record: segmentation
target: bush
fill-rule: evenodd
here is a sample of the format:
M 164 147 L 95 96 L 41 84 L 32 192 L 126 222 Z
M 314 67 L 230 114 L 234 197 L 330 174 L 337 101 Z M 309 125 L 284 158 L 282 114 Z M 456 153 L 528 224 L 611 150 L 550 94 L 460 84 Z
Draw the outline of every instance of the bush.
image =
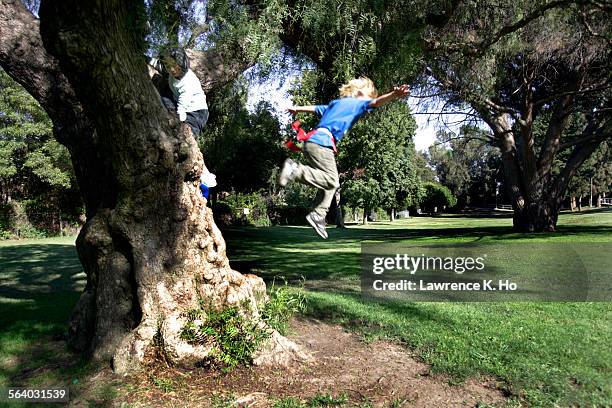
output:
M 310 191 L 297 188 L 282 196 L 268 195 L 262 192 L 257 192 L 246 194 L 239 193 L 231 194 L 215 203 L 212 208 L 216 223 L 223 226 L 242 226 L 246 225 L 255 226 L 286 225 L 306 225 L 305 217 L 311 210 L 310 203 L 315 195 L 307 196 Z M 245 207 L 249 210 L 249 214 L 244 214 Z
M 81 224 L 79 216 L 84 213 L 84 208 L 80 208 L 76 205 L 71 207 L 58 202 L 52 197 L 41 196 L 34 199 L 22 200 L 29 222 L 39 230 L 44 231 L 49 236 L 62 234 L 66 232 L 76 232 Z
M 58 209 L 58 206 L 46 201 L 43 197 L 35 199 L 29 199 L 20 201 L 14 200 L 7 204 L 0 205 L 0 239 L 9 239 L 42 238 L 49 236 L 64 234 L 76 234 L 82 222 L 79 218 L 79 212 L 80 208 L 72 208 L 76 211 L 74 214 L 68 213 Z
M 256 320 L 252 320 L 240 314 L 238 307 L 230 307 L 220 310 L 202 307 L 198 309 L 192 310 L 187 313 L 188 322 L 181 330 L 180 338 L 192 344 L 212 344 L 213 348 L 210 353 L 208 363 L 212 366 L 218 366 L 225 370 L 229 370 L 241 364 L 248 364 L 252 363 L 252 357 L 264 340 L 268 338 L 271 334 L 268 330 L 261 328 Z
M 448 188 L 437 183 L 424 183 L 425 194 L 421 202 L 421 208 L 430 213 L 438 212 L 456 205 L 457 201 L 456 197 L 451 192 Z
M 12 207 L 7 204 L 0 204 L 0 239 L 10 239 L 12 236 L 11 227 L 12 211 Z
M 224 201 L 217 201 L 212 205 L 213 215 L 215 221 L 217 225 L 224 226 L 228 226 L 233 224 L 233 217 L 232 208 Z
M 304 207 L 288 206 L 275 206 L 268 209 L 268 216 L 272 225 L 306 225 L 305 217 L 310 211 L 310 207 Z
M 215 203 L 213 207 L 213 212 L 216 222 L 221 225 L 238 225 L 267 226 L 272 225 L 268 216 L 268 206 L 264 194 L 260 192 L 254 192 L 252 193 L 237 193 L 231 194 Z M 248 214 L 245 214 L 245 209 L 247 209 Z
M 299 183 L 295 182 L 287 185 L 283 192 L 283 201 L 288 207 L 297 208 L 310 208 L 317 193 L 317 189 L 313 187 Z
M 270 220 L 273 225 L 306 225 L 307 223 L 305 219 L 306 215 L 312 210 L 312 202 L 317 193 L 316 188 L 299 183 L 290 183 L 277 197 L 267 211 Z
M 229 370 L 241 364 L 247 365 L 251 363 L 253 354 L 258 350 L 263 341 L 270 337 L 271 333 L 270 328 L 277 330 L 280 334 L 286 334 L 289 319 L 297 312 L 303 312 L 306 307 L 306 299 L 301 288 L 290 288 L 285 280 L 284 285 L 277 287 L 273 282 L 269 296 L 269 300 L 260 310 L 261 320 L 266 323 L 267 327 L 260 326 L 257 320 L 246 317 L 240 313 L 238 307 L 228 307 L 221 310 L 208 306 L 201 302 L 200 308 L 186 312 L 187 322 L 181 331 L 180 338 L 192 344 L 212 344 L 213 348 L 207 362 L 210 366 L 219 366 L 225 370 Z M 245 302 L 241 307 L 249 311 L 249 303 Z
M 0 207 L 0 239 L 28 239 L 43 238 L 48 235 L 46 231 L 35 227 L 30 220 L 26 209 L 27 207 L 27 202 L 22 202 L 14 200 Z
M 375 213 L 376 217 L 376 221 L 380 222 L 389 221 L 389 217 L 390 217 L 386 210 L 385 210 L 381 208 L 376 208 Z

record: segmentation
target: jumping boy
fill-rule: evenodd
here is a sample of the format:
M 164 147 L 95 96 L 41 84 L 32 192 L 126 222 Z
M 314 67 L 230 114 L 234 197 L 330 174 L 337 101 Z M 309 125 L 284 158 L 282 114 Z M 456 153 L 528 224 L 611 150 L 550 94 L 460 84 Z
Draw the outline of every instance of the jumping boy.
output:
M 363 77 L 350 81 L 339 88 L 341 98 L 334 100 L 327 105 L 303 106 L 295 106 L 288 109 L 289 113 L 307 112 L 314 113 L 321 117 L 315 132 L 303 143 L 303 153 L 308 163 L 307 165 L 297 163 L 290 159 L 286 159 L 280 172 L 278 182 L 281 187 L 285 187 L 292 180 L 313 186 L 319 189 L 316 197 L 313 211 L 306 216 L 308 222 L 323 239 L 327 238 L 325 217 L 331 204 L 332 199 L 339 186 L 338 172 L 334 154 L 336 150 L 336 143 L 341 140 L 360 117 L 376 108 L 396 99 L 409 95 L 409 85 L 402 85 L 379 97 L 373 82 L 367 78 Z
M 188 57 L 183 49 L 175 49 L 164 54 L 161 59 L 153 58 L 149 59 L 149 65 L 155 69 L 163 75 L 166 74 L 169 87 L 172 92 L 172 98 L 167 95 L 162 95 L 162 103 L 170 110 L 175 110 L 179 117 L 180 121 L 185 122 L 189 125 L 195 138 L 199 135 L 207 121 L 209 115 L 206 97 L 199 80 L 195 74 L 190 68 Z

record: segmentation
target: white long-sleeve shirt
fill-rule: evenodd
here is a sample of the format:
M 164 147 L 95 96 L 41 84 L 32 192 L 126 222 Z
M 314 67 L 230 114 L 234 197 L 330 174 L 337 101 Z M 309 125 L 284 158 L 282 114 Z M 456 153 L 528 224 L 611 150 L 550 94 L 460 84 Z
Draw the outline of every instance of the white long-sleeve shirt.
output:
M 178 80 L 170 75 L 169 78 L 169 84 L 177 102 L 177 112 L 181 121 L 184 121 L 186 117 L 186 113 L 204 109 L 208 109 L 206 97 L 199 80 L 193 71 L 190 68 L 183 77 Z
M 181 79 L 175 79 L 172 75 L 168 75 L 169 85 L 177 103 L 177 113 L 181 121 L 185 121 L 187 112 L 191 112 L 204 109 L 208 109 L 207 105 L 206 96 L 202 88 L 199 80 L 193 71 L 190 68 Z M 162 67 L 161 61 L 157 58 L 150 58 L 148 64 L 161 73 Z

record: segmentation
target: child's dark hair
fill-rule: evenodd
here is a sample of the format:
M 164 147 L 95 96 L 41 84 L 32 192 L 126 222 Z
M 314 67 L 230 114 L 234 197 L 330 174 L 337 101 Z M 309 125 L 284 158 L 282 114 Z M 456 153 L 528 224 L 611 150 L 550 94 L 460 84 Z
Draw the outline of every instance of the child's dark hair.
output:
M 175 60 L 176 60 L 178 65 L 180 66 L 183 71 L 185 71 L 189 70 L 190 66 L 189 59 L 184 49 L 182 48 L 177 48 L 172 51 L 172 55 Z
M 171 60 L 175 61 L 179 68 L 185 73 L 190 67 L 189 59 L 184 49 L 182 48 L 176 48 L 168 50 L 164 53 L 163 58 L 166 61 Z

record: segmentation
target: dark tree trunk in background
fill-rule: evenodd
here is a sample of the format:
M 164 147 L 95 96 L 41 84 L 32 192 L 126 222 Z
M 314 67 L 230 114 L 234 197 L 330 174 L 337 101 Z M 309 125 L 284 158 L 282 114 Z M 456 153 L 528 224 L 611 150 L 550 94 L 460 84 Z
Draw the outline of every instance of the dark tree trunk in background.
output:
M 344 216 L 341 205 L 341 199 L 340 188 L 336 192 L 332 201 L 330 214 L 331 213 L 333 217 L 333 221 L 336 225 L 337 228 L 345 228 L 344 220 Z
M 137 367 L 154 344 L 163 345 L 165 355 L 173 362 L 186 365 L 196 364 L 208 355 L 211 346 L 189 344 L 179 338 L 187 310 L 199 308 L 202 301 L 217 307 L 240 306 L 242 312 L 258 319 L 258 308 L 266 297 L 264 281 L 253 275 L 243 275 L 230 269 L 223 239 L 198 189 L 197 180 L 203 167 L 203 159 L 191 131 L 163 108 L 148 75 L 142 56 L 144 50 L 142 26 L 144 9 L 141 1 L 42 1 L 40 25 L 17 0 L 0 0 L 0 65 L 38 100 L 53 120 L 55 136 L 69 149 L 87 209 L 87 221 L 77 238 L 77 249 L 87 275 L 87 286 L 72 314 L 69 331 L 71 345 L 97 359 L 112 360 L 115 370 L 122 373 Z M 276 361 L 304 355 L 275 332 L 266 352 L 258 355 L 258 361 Z M 227 70 L 221 65 L 203 84 L 226 82 Z M 282 344 L 287 352 L 275 352 Z

